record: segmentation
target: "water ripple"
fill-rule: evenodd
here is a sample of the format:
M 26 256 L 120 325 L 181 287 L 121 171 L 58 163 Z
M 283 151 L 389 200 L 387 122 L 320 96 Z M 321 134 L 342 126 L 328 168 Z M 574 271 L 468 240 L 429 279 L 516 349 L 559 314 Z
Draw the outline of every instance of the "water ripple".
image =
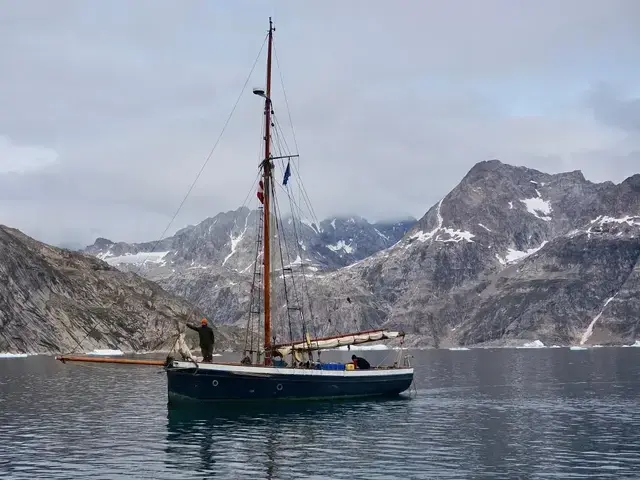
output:
M 583 358 L 567 357 L 561 350 L 533 351 L 414 352 L 415 357 L 429 368 L 418 370 L 419 395 L 413 399 L 327 403 L 293 403 L 254 407 L 246 405 L 221 411 L 217 408 L 171 408 L 166 405 L 166 380 L 156 369 L 101 365 L 61 365 L 48 358 L 27 357 L 2 364 L 0 377 L 0 478 L 100 479 L 129 478 L 325 478 L 345 479 L 450 478 L 623 478 L 640 472 L 640 443 L 636 434 L 640 429 L 640 388 L 634 367 L 640 358 L 635 349 L 602 349 Z

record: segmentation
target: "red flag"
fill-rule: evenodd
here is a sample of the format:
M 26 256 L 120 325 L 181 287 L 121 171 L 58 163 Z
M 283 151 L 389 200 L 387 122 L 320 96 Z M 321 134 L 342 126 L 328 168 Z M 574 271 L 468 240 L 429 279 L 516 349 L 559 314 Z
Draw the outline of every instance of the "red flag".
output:
M 263 204 L 264 202 L 264 189 L 263 182 L 261 179 L 259 182 L 259 188 L 257 192 L 257 196 L 261 203 Z

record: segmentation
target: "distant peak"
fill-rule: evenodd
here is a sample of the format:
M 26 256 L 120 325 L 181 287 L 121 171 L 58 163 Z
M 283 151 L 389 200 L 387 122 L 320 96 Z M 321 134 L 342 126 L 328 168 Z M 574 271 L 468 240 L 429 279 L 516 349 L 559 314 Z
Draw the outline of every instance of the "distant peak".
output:
M 494 168 L 500 166 L 506 166 L 508 165 L 504 163 L 497 159 L 489 159 L 491 160 L 486 160 L 476 163 L 476 166 L 488 166 Z
M 94 245 L 97 246 L 105 246 L 112 245 L 115 243 L 114 242 L 108 239 L 101 237 L 99 237 L 95 240 Z
M 625 179 L 622 183 L 622 185 L 630 187 L 634 190 L 640 190 L 640 174 L 635 174 Z
M 358 215 L 354 214 L 348 214 L 344 215 L 335 215 L 323 220 L 319 223 L 329 223 L 333 225 L 337 222 L 339 224 L 343 223 L 368 224 L 368 220 Z
M 583 182 L 587 181 L 586 180 L 581 170 L 573 170 L 575 171 L 564 172 L 554 175 L 556 177 L 560 178 L 573 180 Z
M 485 175 L 485 173 L 505 170 L 511 168 L 518 168 L 504 163 L 496 159 L 492 159 L 478 162 L 469 170 L 465 178 L 472 178 Z
M 402 216 L 386 218 L 378 221 L 374 223 L 375 226 L 382 225 L 394 225 L 404 223 L 414 223 L 418 221 L 414 216 L 406 215 L 407 216 Z

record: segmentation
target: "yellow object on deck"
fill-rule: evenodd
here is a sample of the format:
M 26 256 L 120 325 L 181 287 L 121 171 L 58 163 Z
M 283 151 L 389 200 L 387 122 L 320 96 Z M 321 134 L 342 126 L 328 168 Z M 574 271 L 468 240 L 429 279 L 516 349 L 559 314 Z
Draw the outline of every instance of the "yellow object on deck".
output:
M 355 368 L 354 364 L 352 363 L 348 363 L 346 364 L 345 365 L 345 370 L 354 370 Z

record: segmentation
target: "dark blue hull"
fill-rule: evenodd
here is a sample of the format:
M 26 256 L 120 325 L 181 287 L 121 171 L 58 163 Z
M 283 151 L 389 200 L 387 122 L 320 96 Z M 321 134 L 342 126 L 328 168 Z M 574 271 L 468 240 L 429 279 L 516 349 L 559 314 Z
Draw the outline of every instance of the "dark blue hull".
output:
M 262 368 L 260 373 L 236 371 L 223 371 L 199 368 L 169 368 L 167 370 L 168 397 L 170 402 L 184 400 L 209 401 L 290 399 L 322 399 L 379 396 L 396 396 L 408 389 L 413 381 L 413 371 L 405 369 L 398 371 L 386 370 L 370 376 L 350 373 L 339 375 L 331 375 L 305 374 L 299 371 L 296 375 L 280 373 L 283 369 Z

